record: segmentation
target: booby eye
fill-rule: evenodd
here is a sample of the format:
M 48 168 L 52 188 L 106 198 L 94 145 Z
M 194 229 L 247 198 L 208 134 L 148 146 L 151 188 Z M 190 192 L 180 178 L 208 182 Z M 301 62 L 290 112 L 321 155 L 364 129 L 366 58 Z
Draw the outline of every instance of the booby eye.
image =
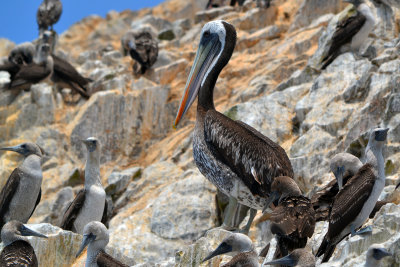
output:
M 27 147 L 26 144 L 22 144 L 24 145 L 21 145 L 21 148 L 25 149 Z

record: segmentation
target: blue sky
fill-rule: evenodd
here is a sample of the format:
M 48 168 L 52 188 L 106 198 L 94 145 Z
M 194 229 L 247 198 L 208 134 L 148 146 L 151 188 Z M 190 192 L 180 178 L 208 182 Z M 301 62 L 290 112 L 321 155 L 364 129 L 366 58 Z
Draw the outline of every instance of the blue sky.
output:
M 42 0 L 2 0 L 0 7 L 0 38 L 6 38 L 11 40 L 14 42 L 19 43 L 36 39 L 38 34 L 38 29 L 36 21 L 36 11 Z M 113 10 L 122 11 L 126 9 L 137 10 L 146 7 L 152 7 L 164 1 L 165 0 L 62 0 L 63 4 L 63 12 L 60 19 L 57 24 L 55 24 L 54 29 L 60 34 L 69 28 L 74 23 L 89 15 L 96 14 L 104 17 L 108 11 Z

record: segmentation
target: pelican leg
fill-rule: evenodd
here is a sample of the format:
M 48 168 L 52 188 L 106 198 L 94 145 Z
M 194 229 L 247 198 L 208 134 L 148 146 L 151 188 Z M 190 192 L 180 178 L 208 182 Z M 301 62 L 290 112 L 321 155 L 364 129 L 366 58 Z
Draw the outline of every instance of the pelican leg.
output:
M 232 197 L 229 197 L 229 203 L 225 210 L 224 222 L 223 223 L 221 227 L 221 228 L 229 230 L 233 229 L 232 223 L 233 219 L 238 203 L 237 199 Z
M 253 221 L 257 213 L 257 210 L 252 208 L 250 208 L 250 212 L 249 219 L 246 225 L 240 232 L 247 235 L 248 234 Z

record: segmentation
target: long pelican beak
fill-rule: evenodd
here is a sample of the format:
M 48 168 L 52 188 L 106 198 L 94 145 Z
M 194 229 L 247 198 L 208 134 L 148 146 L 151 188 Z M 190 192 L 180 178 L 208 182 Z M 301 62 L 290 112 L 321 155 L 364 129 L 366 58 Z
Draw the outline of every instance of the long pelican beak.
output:
M 281 265 L 294 266 L 296 265 L 296 261 L 290 254 L 282 258 L 265 263 L 264 265 Z
M 232 246 L 229 245 L 225 242 L 223 242 L 213 251 L 205 258 L 204 258 L 202 262 L 208 261 L 210 259 L 216 256 L 231 252 L 232 252 Z
M 212 33 L 205 36 L 203 35 L 199 45 L 195 59 L 192 67 L 186 84 L 185 89 L 178 111 L 174 124 L 175 129 L 181 119 L 186 113 L 195 100 L 200 88 L 203 84 L 204 79 L 205 79 L 209 69 L 212 64 L 221 51 L 221 43 L 219 37 L 216 33 Z
M 24 226 L 20 229 L 20 232 L 23 237 L 24 236 L 34 236 L 44 238 L 48 238 L 47 236 L 32 230 Z
M 343 186 L 343 177 L 345 170 L 344 166 L 339 166 L 341 167 L 337 167 L 336 171 L 334 173 L 336 179 L 339 187 L 339 190 L 341 190 Z
M 86 247 L 87 246 L 96 239 L 96 236 L 91 233 L 87 235 L 84 235 L 83 238 L 82 243 L 76 255 L 76 257 L 78 257 Z

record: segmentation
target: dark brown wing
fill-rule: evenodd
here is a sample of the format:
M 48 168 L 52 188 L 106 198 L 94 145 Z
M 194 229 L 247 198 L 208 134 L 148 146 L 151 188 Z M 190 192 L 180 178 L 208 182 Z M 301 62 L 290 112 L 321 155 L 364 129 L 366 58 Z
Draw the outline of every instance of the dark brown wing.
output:
M 97 257 L 97 263 L 99 267 L 128 267 L 128 266 L 113 258 L 111 256 L 104 252 L 100 252 Z
M 290 196 L 281 200 L 280 204 L 272 211 L 270 220 L 272 221 L 271 228 L 272 233 L 277 234 L 285 235 L 287 236 L 297 231 L 299 238 L 312 237 L 314 232 L 315 224 L 315 213 L 312 205 L 309 199 L 305 197 L 301 196 Z
M 2 190 L 0 194 L 0 226 L 2 229 L 3 225 L 7 222 L 3 221 L 4 220 L 4 216 L 7 212 L 9 208 L 9 205 L 19 185 L 22 173 L 19 168 L 16 168 L 11 174 Z
M 91 82 L 91 79 L 86 78 L 81 75 L 69 62 L 53 54 L 52 55 L 54 67 L 54 72 L 60 79 L 74 82 L 86 90 L 85 86 L 90 82 Z
M 71 231 L 73 227 L 73 224 L 83 206 L 85 199 L 85 189 L 81 189 L 78 193 L 74 200 L 71 203 L 67 209 L 64 215 L 60 226 L 62 229 Z
M 4 248 L 0 255 L 0 266 L 5 267 L 17 266 L 36 267 L 38 266 L 38 262 L 33 248 L 28 242 L 21 240 L 12 243 Z
M 108 214 L 108 207 L 107 198 L 106 198 L 104 206 L 103 216 L 102 217 L 101 221 L 108 229 L 108 224 L 109 220 L 108 216 L 107 212 Z
M 348 18 L 344 20 L 338 24 L 335 32 L 332 38 L 332 42 L 329 50 L 327 54 L 321 62 L 327 61 L 322 68 L 323 69 L 333 61 L 340 52 L 340 47 L 345 44 L 349 43 L 353 37 L 360 29 L 366 21 L 366 17 L 361 13 L 357 11 L 355 15 Z
M 255 267 L 255 265 L 254 265 L 257 258 L 257 254 L 254 252 L 243 252 L 245 253 L 240 253 L 236 255 L 227 263 L 221 266 L 224 267 Z
M 19 66 L 16 64 L 12 63 L 8 61 L 7 61 L 0 65 L 0 71 L 5 71 L 9 73 L 10 75 L 11 80 L 13 80 L 15 76 L 18 72 L 20 70 L 20 66 Z
M 14 87 L 22 85 L 28 83 L 38 83 L 47 77 L 51 74 L 51 69 L 47 68 L 43 65 L 33 64 L 31 64 L 26 66 L 22 66 L 19 71 L 15 76 L 10 85 L 10 87 Z
M 34 212 L 41 199 L 41 188 L 40 188 L 37 200 L 36 201 L 35 205 L 29 217 L 30 218 Z
M 333 204 L 329 221 L 329 229 L 327 235 L 330 241 L 332 237 L 338 236 L 342 230 L 352 222 L 357 214 L 359 214 L 365 202 L 368 198 L 373 189 L 375 183 L 376 177 L 373 172 L 373 167 L 369 164 L 365 164 L 346 184 L 339 192 L 336 197 Z
M 280 176 L 286 176 L 293 177 L 293 170 L 290 161 L 283 148 L 249 126 L 244 126 L 244 122 L 236 122 L 214 110 L 209 110 L 205 115 L 204 130 L 205 140 L 209 148 L 216 158 L 217 158 L 231 169 L 244 183 L 254 195 L 264 196 L 270 192 L 270 188 L 273 178 Z M 252 175 L 252 167 L 256 174 L 258 180 Z

